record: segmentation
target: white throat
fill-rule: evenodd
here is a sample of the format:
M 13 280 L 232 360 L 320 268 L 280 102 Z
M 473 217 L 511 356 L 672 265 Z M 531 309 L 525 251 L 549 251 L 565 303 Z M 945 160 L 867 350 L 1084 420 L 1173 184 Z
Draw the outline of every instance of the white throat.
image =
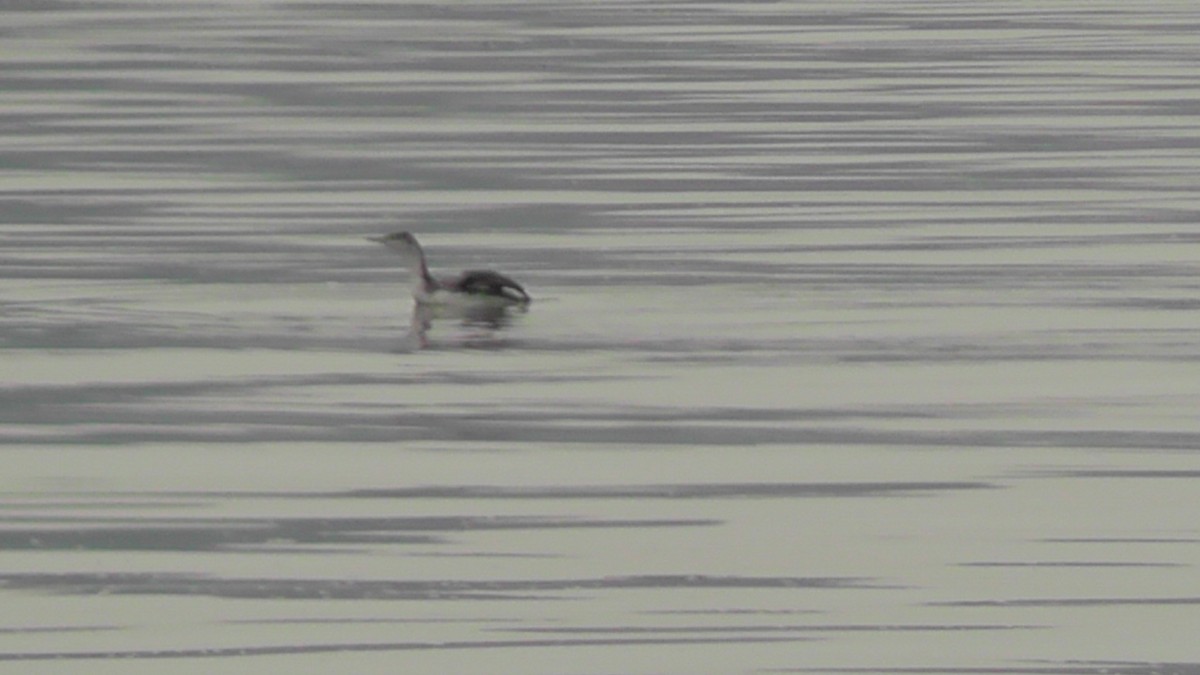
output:
M 410 289 L 413 297 L 420 301 L 426 299 L 435 288 L 431 278 L 429 274 L 423 251 L 417 243 L 400 240 L 389 240 L 382 243 L 401 257 L 401 265 L 407 269 L 410 277 Z

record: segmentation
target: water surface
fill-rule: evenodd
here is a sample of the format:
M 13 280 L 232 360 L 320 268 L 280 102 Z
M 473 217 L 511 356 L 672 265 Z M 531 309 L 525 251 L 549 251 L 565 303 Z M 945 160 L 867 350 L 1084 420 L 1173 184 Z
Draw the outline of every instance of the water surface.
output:
M 650 673 L 809 672 L 1200 673 L 1195 643 L 1200 372 L 1197 47 L 1200 14 L 1191 3 L 1014 3 L 370 3 L 50 2 L 0 8 L 0 443 L 0 658 L 23 672 L 325 672 Z M 493 267 L 515 275 L 536 297 L 531 309 L 489 316 L 415 317 L 391 255 L 362 236 L 401 229 L 418 232 L 437 271 Z

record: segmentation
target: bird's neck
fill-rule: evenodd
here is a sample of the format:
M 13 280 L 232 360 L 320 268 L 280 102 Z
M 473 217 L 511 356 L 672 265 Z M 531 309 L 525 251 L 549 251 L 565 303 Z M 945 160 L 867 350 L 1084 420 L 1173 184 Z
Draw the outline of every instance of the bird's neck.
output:
M 407 269 L 410 279 L 410 286 L 412 294 L 415 298 L 420 298 L 432 292 L 438 286 L 430 274 L 423 253 L 419 247 L 411 246 L 391 247 L 401 257 L 402 265 Z

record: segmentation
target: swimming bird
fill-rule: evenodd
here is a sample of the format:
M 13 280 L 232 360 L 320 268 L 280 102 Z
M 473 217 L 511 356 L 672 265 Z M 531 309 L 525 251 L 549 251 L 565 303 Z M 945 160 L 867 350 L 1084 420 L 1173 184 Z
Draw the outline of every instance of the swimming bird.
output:
M 411 275 L 411 291 L 417 305 L 431 305 L 478 301 L 525 305 L 531 302 L 531 298 L 521 285 L 506 276 L 491 270 L 467 270 L 456 277 L 436 279 L 430 274 L 422 248 L 413 235 L 405 231 L 366 239 L 385 245 L 400 256 Z

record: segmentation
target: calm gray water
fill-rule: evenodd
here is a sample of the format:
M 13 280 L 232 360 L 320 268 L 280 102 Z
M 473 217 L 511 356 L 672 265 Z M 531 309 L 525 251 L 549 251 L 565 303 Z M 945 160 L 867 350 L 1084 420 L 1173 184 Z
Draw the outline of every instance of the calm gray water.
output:
M 1200 88 L 1200 8 L 1193 2 L 443 2 L 45 2 L 0 4 L 0 663 L 16 673 L 407 672 L 448 673 L 1200 673 L 1200 524 Z M 403 228 L 419 233 L 438 272 L 490 266 L 513 274 L 536 297 L 531 309 L 488 316 L 415 316 L 393 257 L 362 237 Z

